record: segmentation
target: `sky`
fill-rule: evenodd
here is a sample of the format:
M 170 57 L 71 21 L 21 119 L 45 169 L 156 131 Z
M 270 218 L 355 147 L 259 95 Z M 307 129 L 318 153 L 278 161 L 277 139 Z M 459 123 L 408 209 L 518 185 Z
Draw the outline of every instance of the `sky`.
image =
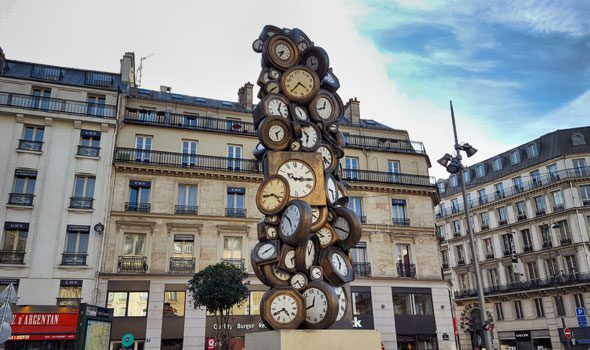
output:
M 394 128 L 407 130 L 412 140 L 423 142 L 431 160 L 430 174 L 438 178 L 448 176 L 436 160 L 446 152 L 451 152 L 454 145 L 448 100 L 453 101 L 460 143 L 468 142 L 480 151 L 464 163 L 470 165 L 557 129 L 590 125 L 590 1 L 556 1 L 360 0 L 284 1 L 274 0 L 228 1 L 171 1 L 1 0 L 0 5 L 0 44 L 7 58 L 62 66 L 119 72 L 119 59 L 127 51 L 135 52 L 137 65 L 141 58 L 151 55 L 143 64 L 142 88 L 157 89 L 162 85 L 171 86 L 173 92 L 237 102 L 237 90 L 246 82 L 256 82 L 260 68 L 260 55 L 252 51 L 251 44 L 266 23 L 287 28 L 299 27 L 330 55 L 330 63 L 342 86 L 338 93 L 345 102 L 354 97 L 360 100 L 361 117 L 376 120 Z

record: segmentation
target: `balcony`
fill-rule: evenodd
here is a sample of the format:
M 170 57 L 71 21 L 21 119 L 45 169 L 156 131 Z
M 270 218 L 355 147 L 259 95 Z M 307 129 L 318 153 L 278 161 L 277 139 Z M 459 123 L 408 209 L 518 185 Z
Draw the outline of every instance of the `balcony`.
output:
M 461 232 L 454 232 L 453 235 L 454 239 L 455 238 L 461 237 Z
M 151 207 L 151 203 L 142 203 L 130 202 L 126 202 L 125 205 L 125 211 L 140 212 L 150 212 Z
M 56 305 L 62 307 L 79 307 L 82 299 L 80 298 L 63 298 L 60 297 L 56 298 Z
M 24 257 L 26 253 L 25 251 L 7 250 L 0 250 L 0 263 L 7 264 L 23 264 L 24 262 Z
M 8 204 L 14 205 L 25 206 L 32 206 L 33 204 L 34 195 L 32 194 L 18 193 L 10 193 L 9 196 Z
M 221 261 L 221 263 L 232 265 L 242 270 L 245 270 L 245 263 L 243 258 L 222 258 Z
M 68 207 L 75 209 L 93 209 L 93 204 L 94 198 L 92 197 L 70 197 L 70 206 Z
M 399 173 L 384 172 L 368 170 L 348 169 L 343 169 L 343 180 L 350 182 L 363 182 L 385 184 L 392 184 L 416 186 L 435 187 L 435 178 L 428 176 L 411 174 Z
M 523 248 L 523 252 L 532 252 L 533 250 L 533 245 L 531 244 L 525 244 Z
M 590 199 L 582 199 L 582 205 L 586 207 L 590 207 Z
M 482 224 L 481 226 L 481 230 L 488 230 L 489 228 L 489 224 Z
M 559 205 L 554 205 L 553 207 L 553 211 L 556 212 L 563 211 L 564 209 L 564 204 L 557 204 Z
M 560 245 L 568 245 L 572 244 L 572 241 L 570 237 L 561 237 L 560 240 Z
M 480 196 L 479 198 L 478 196 L 478 201 L 479 205 L 484 205 L 488 203 L 488 197 L 486 196 Z
M 18 149 L 20 150 L 38 152 L 42 152 L 43 141 L 36 141 L 20 139 L 19 142 Z
M 370 277 L 371 275 L 371 264 L 367 262 L 353 262 L 353 268 L 355 277 Z
M 125 113 L 124 122 L 129 123 L 155 125 L 159 126 L 195 130 L 200 130 L 256 136 L 257 134 L 254 124 L 250 122 L 245 122 L 237 120 L 233 120 L 220 118 L 206 117 L 195 115 L 186 115 L 160 111 L 154 111 L 130 108 L 127 108 Z
M 366 216 L 362 215 L 364 216 L 360 216 L 360 220 L 362 224 L 366 224 L 367 222 L 367 220 Z
M 86 265 L 87 253 L 83 252 L 82 253 L 76 252 L 65 252 L 63 253 L 62 254 L 62 260 L 61 265 L 74 266 L 81 266 Z
M 146 273 L 148 269 L 147 257 L 143 256 L 119 256 L 118 261 L 118 272 L 123 273 Z
M 195 270 L 195 258 L 170 257 L 169 273 L 173 274 L 194 274 Z
M 447 263 L 443 263 L 442 265 L 442 269 L 447 270 L 445 269 L 449 269 L 449 264 Z
M 100 147 L 96 147 L 79 145 L 78 144 L 77 155 L 81 156 L 92 157 L 99 157 L 100 153 Z
M 542 243 L 542 249 L 549 249 L 553 247 L 552 241 L 548 240 L 544 240 Z
M 465 260 L 463 259 L 458 259 L 457 262 L 457 266 L 464 266 L 465 264 Z
M 410 226 L 410 219 L 408 218 L 393 218 L 392 221 L 393 225 L 396 226 Z
M 457 213 L 461 210 L 460 209 L 459 206 L 453 205 L 451 208 L 451 212 L 452 214 Z
M 375 137 L 371 137 L 347 134 L 345 137 L 345 146 L 352 148 L 371 149 L 396 152 L 411 153 L 426 154 L 424 146 L 422 142 Z
M 409 264 L 397 263 L 397 272 L 399 277 L 408 278 L 416 278 L 415 264 Z
M 525 214 L 519 214 L 517 218 L 518 221 L 522 221 L 527 220 L 527 215 Z
M 242 208 L 226 208 L 225 211 L 225 216 L 228 217 L 245 218 L 246 216 L 246 209 Z
M 536 212 L 536 216 L 541 216 L 546 215 L 546 213 L 545 209 L 537 209 Z
M 503 254 L 505 256 L 510 256 L 512 255 L 512 251 L 508 249 L 504 249 Z
M 505 198 L 505 195 L 504 191 L 496 191 L 494 194 L 494 198 L 495 200 L 499 200 Z
M 131 163 L 152 166 L 159 166 L 192 169 L 215 170 L 248 173 L 261 173 L 260 165 L 258 161 L 250 159 L 233 158 L 203 155 L 146 150 L 127 148 L 116 148 L 114 159 L 114 163 Z
M 501 226 L 507 225 L 507 221 L 505 218 L 504 220 L 500 220 L 498 221 L 498 225 Z
M 0 92 L 0 105 L 11 107 L 49 112 L 104 118 L 116 118 L 117 106 L 104 104 L 90 103 L 79 101 L 61 99 L 5 92 Z
M 525 191 L 524 186 L 521 184 L 517 185 L 516 184 L 513 188 L 514 193 L 516 194 L 521 193 Z
M 198 213 L 198 206 L 180 205 L 175 205 L 175 209 L 174 210 L 175 214 L 188 215 L 197 215 Z
M 495 258 L 494 253 L 487 253 L 486 256 L 486 260 L 491 260 Z

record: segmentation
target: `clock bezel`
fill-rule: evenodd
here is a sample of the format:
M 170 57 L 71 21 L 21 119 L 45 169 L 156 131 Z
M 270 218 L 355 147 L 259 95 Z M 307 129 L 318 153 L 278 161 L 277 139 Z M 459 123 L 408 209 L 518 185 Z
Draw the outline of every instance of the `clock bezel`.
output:
M 288 286 L 292 274 L 288 271 L 283 270 L 278 267 L 278 262 L 260 265 L 261 270 L 267 281 L 269 286 L 273 287 Z M 289 278 L 285 280 L 280 279 L 274 272 L 273 267 L 275 267 L 283 272 L 289 275 Z
M 284 287 L 276 287 L 265 292 L 261 300 L 261 317 L 268 328 L 272 330 L 277 329 L 295 329 L 299 327 L 305 318 L 305 303 L 302 295 L 294 288 L 290 286 L 286 286 Z M 273 301 L 281 295 L 289 295 L 295 300 L 297 307 L 297 314 L 291 322 L 285 323 L 281 323 L 272 318 L 271 306 Z
M 303 129 L 308 128 L 313 128 L 317 135 L 317 140 L 315 144 L 311 147 L 304 146 L 304 144 L 302 141 L 302 149 L 307 152 L 314 152 L 322 146 L 322 133 L 321 131 L 315 124 L 311 123 L 301 123 L 301 139 L 303 139 L 303 135 L 304 131 Z M 322 157 L 322 165 L 323 163 L 323 155 Z
M 316 151 L 316 153 L 319 153 L 322 157 L 322 167 L 324 168 L 324 172 L 327 173 L 332 173 L 335 168 L 337 167 L 338 163 L 338 158 L 336 153 L 331 145 L 326 143 L 324 143 L 320 145 Z M 323 147 L 325 147 L 330 153 L 332 157 L 330 158 L 332 159 L 330 164 L 326 169 L 323 156 L 319 150 L 319 149 Z
M 295 255 L 294 258 L 294 264 L 293 268 L 288 268 L 286 265 L 286 260 L 287 254 L 291 251 L 295 252 L 295 247 L 293 247 L 287 244 L 283 244 L 281 250 L 280 256 L 278 262 L 278 267 L 283 270 L 286 271 L 293 273 L 296 273 L 297 271 L 295 259 Z
M 318 70 L 315 71 L 319 78 L 322 79 L 328 71 L 329 67 L 329 57 L 326 51 L 322 47 L 316 46 L 310 46 L 303 51 L 300 55 L 300 64 L 308 66 L 307 65 L 306 61 L 309 56 L 315 56 L 318 60 Z
M 262 213 L 266 215 L 273 215 L 279 213 L 285 206 L 289 200 L 290 192 L 289 182 L 283 177 L 279 175 L 272 175 L 265 178 L 258 188 L 256 195 L 256 203 L 258 210 Z M 262 203 L 263 201 L 263 193 L 267 185 L 272 181 L 278 181 L 283 182 L 286 192 L 284 197 L 276 208 L 269 210 L 265 208 Z
M 271 65 L 280 70 L 284 70 L 292 66 L 296 65 L 299 60 L 299 49 L 292 39 L 287 36 L 283 34 L 277 34 L 272 36 L 267 40 L 265 42 L 263 49 L 262 56 L 264 61 L 267 65 Z M 291 54 L 290 59 L 284 60 L 277 56 L 275 49 L 281 42 L 289 47 Z
M 305 292 L 310 289 L 313 288 L 321 290 L 326 297 L 327 306 L 326 304 L 326 313 L 324 318 L 320 321 L 316 323 L 312 323 L 307 321 L 307 314 L 304 319 L 303 324 L 305 328 L 312 329 L 325 329 L 330 327 L 335 322 L 337 317 L 338 305 L 339 305 L 334 287 L 327 283 L 319 280 L 309 281 L 305 288 L 301 292 L 304 302 L 307 311 L 307 305 L 305 301 Z
M 291 128 L 290 124 L 288 120 L 281 116 L 267 116 L 261 123 L 259 127 L 259 140 L 266 149 L 273 151 L 282 151 L 288 148 L 291 142 Z M 284 134 L 284 138 L 279 141 L 275 141 L 270 138 L 269 133 L 271 126 L 279 125 L 283 130 Z
M 310 68 L 306 66 L 302 65 L 297 65 L 287 69 L 281 74 L 280 81 L 280 86 L 281 90 L 287 99 L 293 102 L 298 103 L 304 103 L 308 102 L 313 99 L 316 94 L 320 91 L 320 81 L 317 73 Z M 312 78 L 313 82 L 313 86 L 311 90 L 306 94 L 302 96 L 296 95 L 289 90 L 286 85 L 288 83 L 289 75 L 298 70 L 306 71 Z
M 342 112 L 340 109 L 341 108 L 339 103 L 332 93 L 324 89 L 320 89 L 310 102 L 309 107 L 310 117 L 312 121 L 317 122 L 321 122 L 324 128 L 334 123 Z M 332 105 L 332 111 L 329 117 L 324 119 L 320 117 L 317 111 L 316 105 L 318 100 L 323 97 L 327 98 Z
M 336 233 L 330 224 L 326 223 L 326 224 L 316 231 L 315 234 L 317 236 L 320 243 L 321 249 L 325 249 L 330 246 L 334 244 L 338 241 L 338 237 Z M 332 237 L 330 241 L 328 243 L 324 244 L 321 243 L 321 240 L 318 235 L 323 228 L 330 230 L 328 231 L 331 231 Z
M 362 236 L 362 226 L 358 217 L 355 212 L 351 208 L 341 206 L 333 208 L 334 213 L 337 217 L 341 217 L 345 219 L 348 223 L 349 227 L 349 234 L 347 238 L 343 240 L 339 240 L 337 244 L 339 246 L 344 250 L 347 250 L 357 245 L 360 240 Z M 335 217 L 334 221 L 337 219 Z M 337 230 L 334 228 L 335 232 Z
M 304 272 L 308 270 L 305 265 L 306 265 L 307 247 L 310 241 L 314 246 L 314 257 L 313 261 L 309 267 L 316 265 L 318 260 L 320 249 L 320 245 L 319 241 L 315 235 L 311 234 L 308 237 L 308 238 L 304 244 L 302 244 L 295 248 L 295 265 L 298 272 Z
M 324 273 L 324 278 L 331 284 L 336 287 L 344 285 L 354 280 L 354 274 L 353 267 L 348 258 L 342 250 L 335 246 L 331 246 L 321 251 L 319 261 L 320 265 L 323 269 Z M 332 255 L 335 254 L 341 255 L 348 269 L 348 273 L 344 276 L 340 275 L 332 264 Z
M 300 199 L 296 199 L 288 202 L 281 216 L 279 223 L 279 227 L 278 231 L 279 237 L 284 243 L 289 244 L 293 246 L 298 246 L 306 242 L 307 235 L 309 234 L 309 229 L 311 225 L 311 207 L 308 203 Z M 291 206 L 297 206 L 300 214 L 300 218 L 294 233 L 291 235 L 285 235 L 282 230 L 280 223 L 285 215 L 287 210 Z
M 328 215 L 328 211 L 327 207 L 323 206 L 312 206 L 312 213 L 314 207 L 318 209 L 320 213 L 318 219 L 314 224 L 313 219 L 313 213 L 312 216 L 312 223 L 310 229 L 311 232 L 315 232 L 325 225 L 327 223 Z
M 277 240 L 268 240 L 261 242 L 257 243 L 253 249 L 255 253 L 253 257 L 255 263 L 261 266 L 272 263 L 277 262 L 279 258 L 280 252 L 280 242 Z M 271 245 L 275 248 L 275 253 L 271 257 L 267 258 L 263 258 L 259 256 L 258 252 L 264 245 Z

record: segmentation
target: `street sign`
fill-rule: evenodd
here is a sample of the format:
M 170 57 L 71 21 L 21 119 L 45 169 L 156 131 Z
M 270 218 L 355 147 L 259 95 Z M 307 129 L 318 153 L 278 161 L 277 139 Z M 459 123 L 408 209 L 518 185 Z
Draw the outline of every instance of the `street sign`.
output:
M 577 320 L 579 325 L 579 327 L 583 328 L 587 327 L 587 321 L 586 316 L 577 316 Z
M 585 308 L 583 307 L 576 307 L 576 315 L 579 316 L 586 316 Z
M 129 347 L 133 345 L 134 343 L 134 335 L 130 333 L 127 333 L 122 336 L 122 346 L 127 347 Z
M 571 340 L 572 336 L 571 329 L 569 328 L 565 328 L 563 331 L 565 339 L 569 340 L 570 338 Z

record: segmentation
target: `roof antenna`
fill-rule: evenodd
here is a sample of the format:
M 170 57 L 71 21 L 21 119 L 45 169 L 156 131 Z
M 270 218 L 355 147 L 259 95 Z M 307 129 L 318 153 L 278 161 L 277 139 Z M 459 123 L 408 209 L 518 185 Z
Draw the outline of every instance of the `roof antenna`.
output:
M 152 53 L 148 55 L 140 58 L 140 62 L 136 75 L 138 75 L 138 87 L 142 86 L 141 85 L 142 79 L 143 65 L 143 61 L 154 55 L 153 53 Z

